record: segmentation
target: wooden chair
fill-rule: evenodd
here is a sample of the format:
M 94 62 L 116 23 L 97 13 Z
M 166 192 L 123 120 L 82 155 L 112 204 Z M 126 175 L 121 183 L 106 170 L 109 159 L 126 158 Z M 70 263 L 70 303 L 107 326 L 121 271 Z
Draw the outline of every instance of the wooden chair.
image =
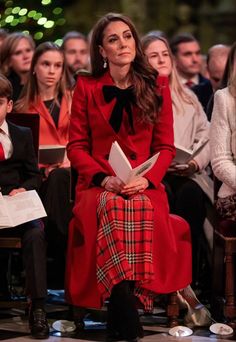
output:
M 39 114 L 31 114 L 31 115 L 23 113 L 9 113 L 7 116 L 7 120 L 19 126 L 22 126 L 30 128 L 32 132 L 33 142 L 36 155 L 37 157 L 38 155 L 39 141 Z M 12 250 L 20 250 L 21 248 L 21 238 L 17 237 L 9 237 L 1 236 L 1 230 L 0 232 L 0 249 L 8 249 L 10 253 Z M 8 307 L 10 306 L 9 302 L 1 301 L 0 304 L 1 307 Z M 24 307 L 28 303 L 20 301 L 17 306 L 20 307 Z M 10 266 L 9 273 L 9 285 L 11 289 L 11 268 Z M 11 259 L 11 253 L 10 254 L 9 253 Z M 11 262 L 8 264 L 11 265 Z
M 235 271 L 236 263 L 236 222 L 234 221 L 222 219 L 216 214 L 216 222 L 214 228 L 213 254 L 212 273 L 212 293 L 211 308 L 213 316 L 216 320 L 221 320 L 222 316 L 233 328 L 236 328 L 236 304 L 235 300 L 236 284 L 235 279 L 236 275 Z M 214 181 L 215 189 L 215 199 L 218 192 L 221 182 L 215 177 Z

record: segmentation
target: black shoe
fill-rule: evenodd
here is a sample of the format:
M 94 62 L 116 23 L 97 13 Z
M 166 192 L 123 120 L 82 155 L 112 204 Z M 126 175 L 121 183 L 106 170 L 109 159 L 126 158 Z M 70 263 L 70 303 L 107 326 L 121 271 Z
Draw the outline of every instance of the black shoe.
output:
M 73 306 L 72 309 L 73 314 L 73 318 L 76 328 L 74 332 L 74 333 L 77 337 L 79 334 L 79 337 L 84 330 L 85 328 L 84 318 L 86 314 L 86 312 L 85 308 L 81 307 Z
M 29 325 L 31 332 L 32 337 L 36 339 L 47 339 L 49 336 L 49 328 L 47 320 L 45 311 L 41 309 L 37 309 L 33 311 L 30 310 L 29 319 Z
M 80 332 L 84 331 L 85 328 L 85 324 L 83 320 L 78 320 L 74 319 L 74 321 L 76 328 L 75 332 L 79 333 Z

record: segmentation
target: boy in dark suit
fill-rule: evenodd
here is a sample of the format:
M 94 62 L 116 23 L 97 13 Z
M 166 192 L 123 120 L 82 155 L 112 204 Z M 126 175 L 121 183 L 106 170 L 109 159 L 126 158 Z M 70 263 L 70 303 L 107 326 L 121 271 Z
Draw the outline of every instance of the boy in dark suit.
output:
M 38 189 L 41 182 L 41 177 L 38 169 L 36 156 L 34 151 L 31 130 L 28 128 L 16 126 L 6 120 L 7 113 L 11 112 L 13 103 L 11 99 L 12 97 L 12 87 L 10 82 L 4 76 L 0 75 L 0 190 L 3 195 L 13 196 L 20 192 L 34 189 Z M 46 244 L 42 220 L 35 220 L 23 224 L 14 228 L 0 229 L 0 236 L 20 236 L 22 240 L 22 251 L 26 277 L 26 288 L 27 294 L 30 298 L 29 324 L 32 336 L 35 338 L 48 338 L 49 334 L 49 329 L 44 308 L 47 293 L 46 276 Z

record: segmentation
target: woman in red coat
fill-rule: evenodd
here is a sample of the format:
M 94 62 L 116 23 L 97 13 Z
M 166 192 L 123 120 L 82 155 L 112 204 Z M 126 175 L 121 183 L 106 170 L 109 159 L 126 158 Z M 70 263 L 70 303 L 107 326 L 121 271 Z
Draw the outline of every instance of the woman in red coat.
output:
M 191 248 L 188 225 L 182 219 L 170 219 L 166 194 L 161 181 L 175 154 L 173 142 L 173 124 L 170 94 L 166 78 L 157 78 L 155 72 L 146 63 L 135 28 L 126 16 L 115 14 L 106 14 L 94 27 L 91 45 L 91 54 L 92 76 L 79 76 L 73 99 L 68 149 L 68 156 L 72 165 L 77 171 L 79 176 L 76 188 L 76 198 L 69 233 L 66 285 L 67 300 L 76 307 L 100 307 L 104 300 L 109 296 L 108 317 L 108 328 L 111 340 L 119 338 L 134 342 L 142 333 L 137 311 L 135 297 L 138 297 L 146 310 L 152 310 L 153 299 L 157 294 L 170 292 L 186 287 L 191 281 Z M 153 168 L 142 177 L 138 177 L 126 185 L 115 175 L 108 162 L 109 152 L 112 144 L 116 139 L 133 167 L 137 166 L 159 151 L 159 157 Z M 83 328 L 82 315 L 74 317 L 77 328 Z

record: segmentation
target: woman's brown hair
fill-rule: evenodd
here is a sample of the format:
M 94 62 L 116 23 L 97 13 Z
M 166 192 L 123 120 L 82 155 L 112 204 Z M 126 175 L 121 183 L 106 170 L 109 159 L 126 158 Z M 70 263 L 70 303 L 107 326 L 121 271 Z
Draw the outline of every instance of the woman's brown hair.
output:
M 221 81 L 221 88 L 229 86 L 229 90 L 232 95 L 232 96 L 236 97 L 236 42 L 234 42 L 231 47 L 226 64 L 223 77 Z
M 39 45 L 36 49 L 32 59 L 28 82 L 24 87 L 22 91 L 21 95 L 19 99 L 14 106 L 14 110 L 18 111 L 24 111 L 28 109 L 29 104 L 37 101 L 39 95 L 39 91 L 37 79 L 36 75 L 34 71 L 36 65 L 40 57 L 45 53 L 49 51 L 56 51 L 60 53 L 63 57 L 63 67 L 62 76 L 58 84 L 57 89 L 57 95 L 61 96 L 66 94 L 66 90 L 65 71 L 64 54 L 58 45 L 52 42 L 44 42 Z
M 93 30 L 91 42 L 91 64 L 92 76 L 99 77 L 104 74 L 106 70 L 102 67 L 104 62 L 100 52 L 99 46 L 103 46 L 104 31 L 111 22 L 120 21 L 124 22 L 130 29 L 136 44 L 136 55 L 134 60 L 132 63 L 130 73 L 131 81 L 133 85 L 136 99 L 136 104 L 140 110 L 140 120 L 153 123 L 157 118 L 157 114 L 160 108 L 161 102 L 161 97 L 157 95 L 157 86 L 156 79 L 158 74 L 147 62 L 143 53 L 139 37 L 134 25 L 128 17 L 122 14 L 108 13 L 99 20 L 94 27 Z
M 180 77 L 179 76 L 174 62 L 174 58 L 168 42 L 166 38 L 160 35 L 154 33 L 150 33 L 143 37 L 141 41 L 144 53 L 145 55 L 146 51 L 150 44 L 156 41 L 160 41 L 164 43 L 168 52 L 172 66 L 172 70 L 169 76 L 169 83 L 172 96 L 172 101 L 173 105 L 177 107 L 177 113 L 184 113 L 185 109 L 184 107 L 184 103 L 192 104 L 196 108 L 196 112 L 199 113 L 199 107 L 200 103 L 193 92 L 188 90 L 184 87 L 180 81 Z
M 23 39 L 27 40 L 29 43 L 33 51 L 35 48 L 35 44 L 31 36 L 23 33 L 21 32 L 15 32 L 10 34 L 4 39 L 4 40 L 1 46 L 0 61 L 0 68 L 2 73 L 6 76 L 10 75 L 11 69 L 9 63 L 11 55 L 14 54 L 16 48 L 19 42 Z

